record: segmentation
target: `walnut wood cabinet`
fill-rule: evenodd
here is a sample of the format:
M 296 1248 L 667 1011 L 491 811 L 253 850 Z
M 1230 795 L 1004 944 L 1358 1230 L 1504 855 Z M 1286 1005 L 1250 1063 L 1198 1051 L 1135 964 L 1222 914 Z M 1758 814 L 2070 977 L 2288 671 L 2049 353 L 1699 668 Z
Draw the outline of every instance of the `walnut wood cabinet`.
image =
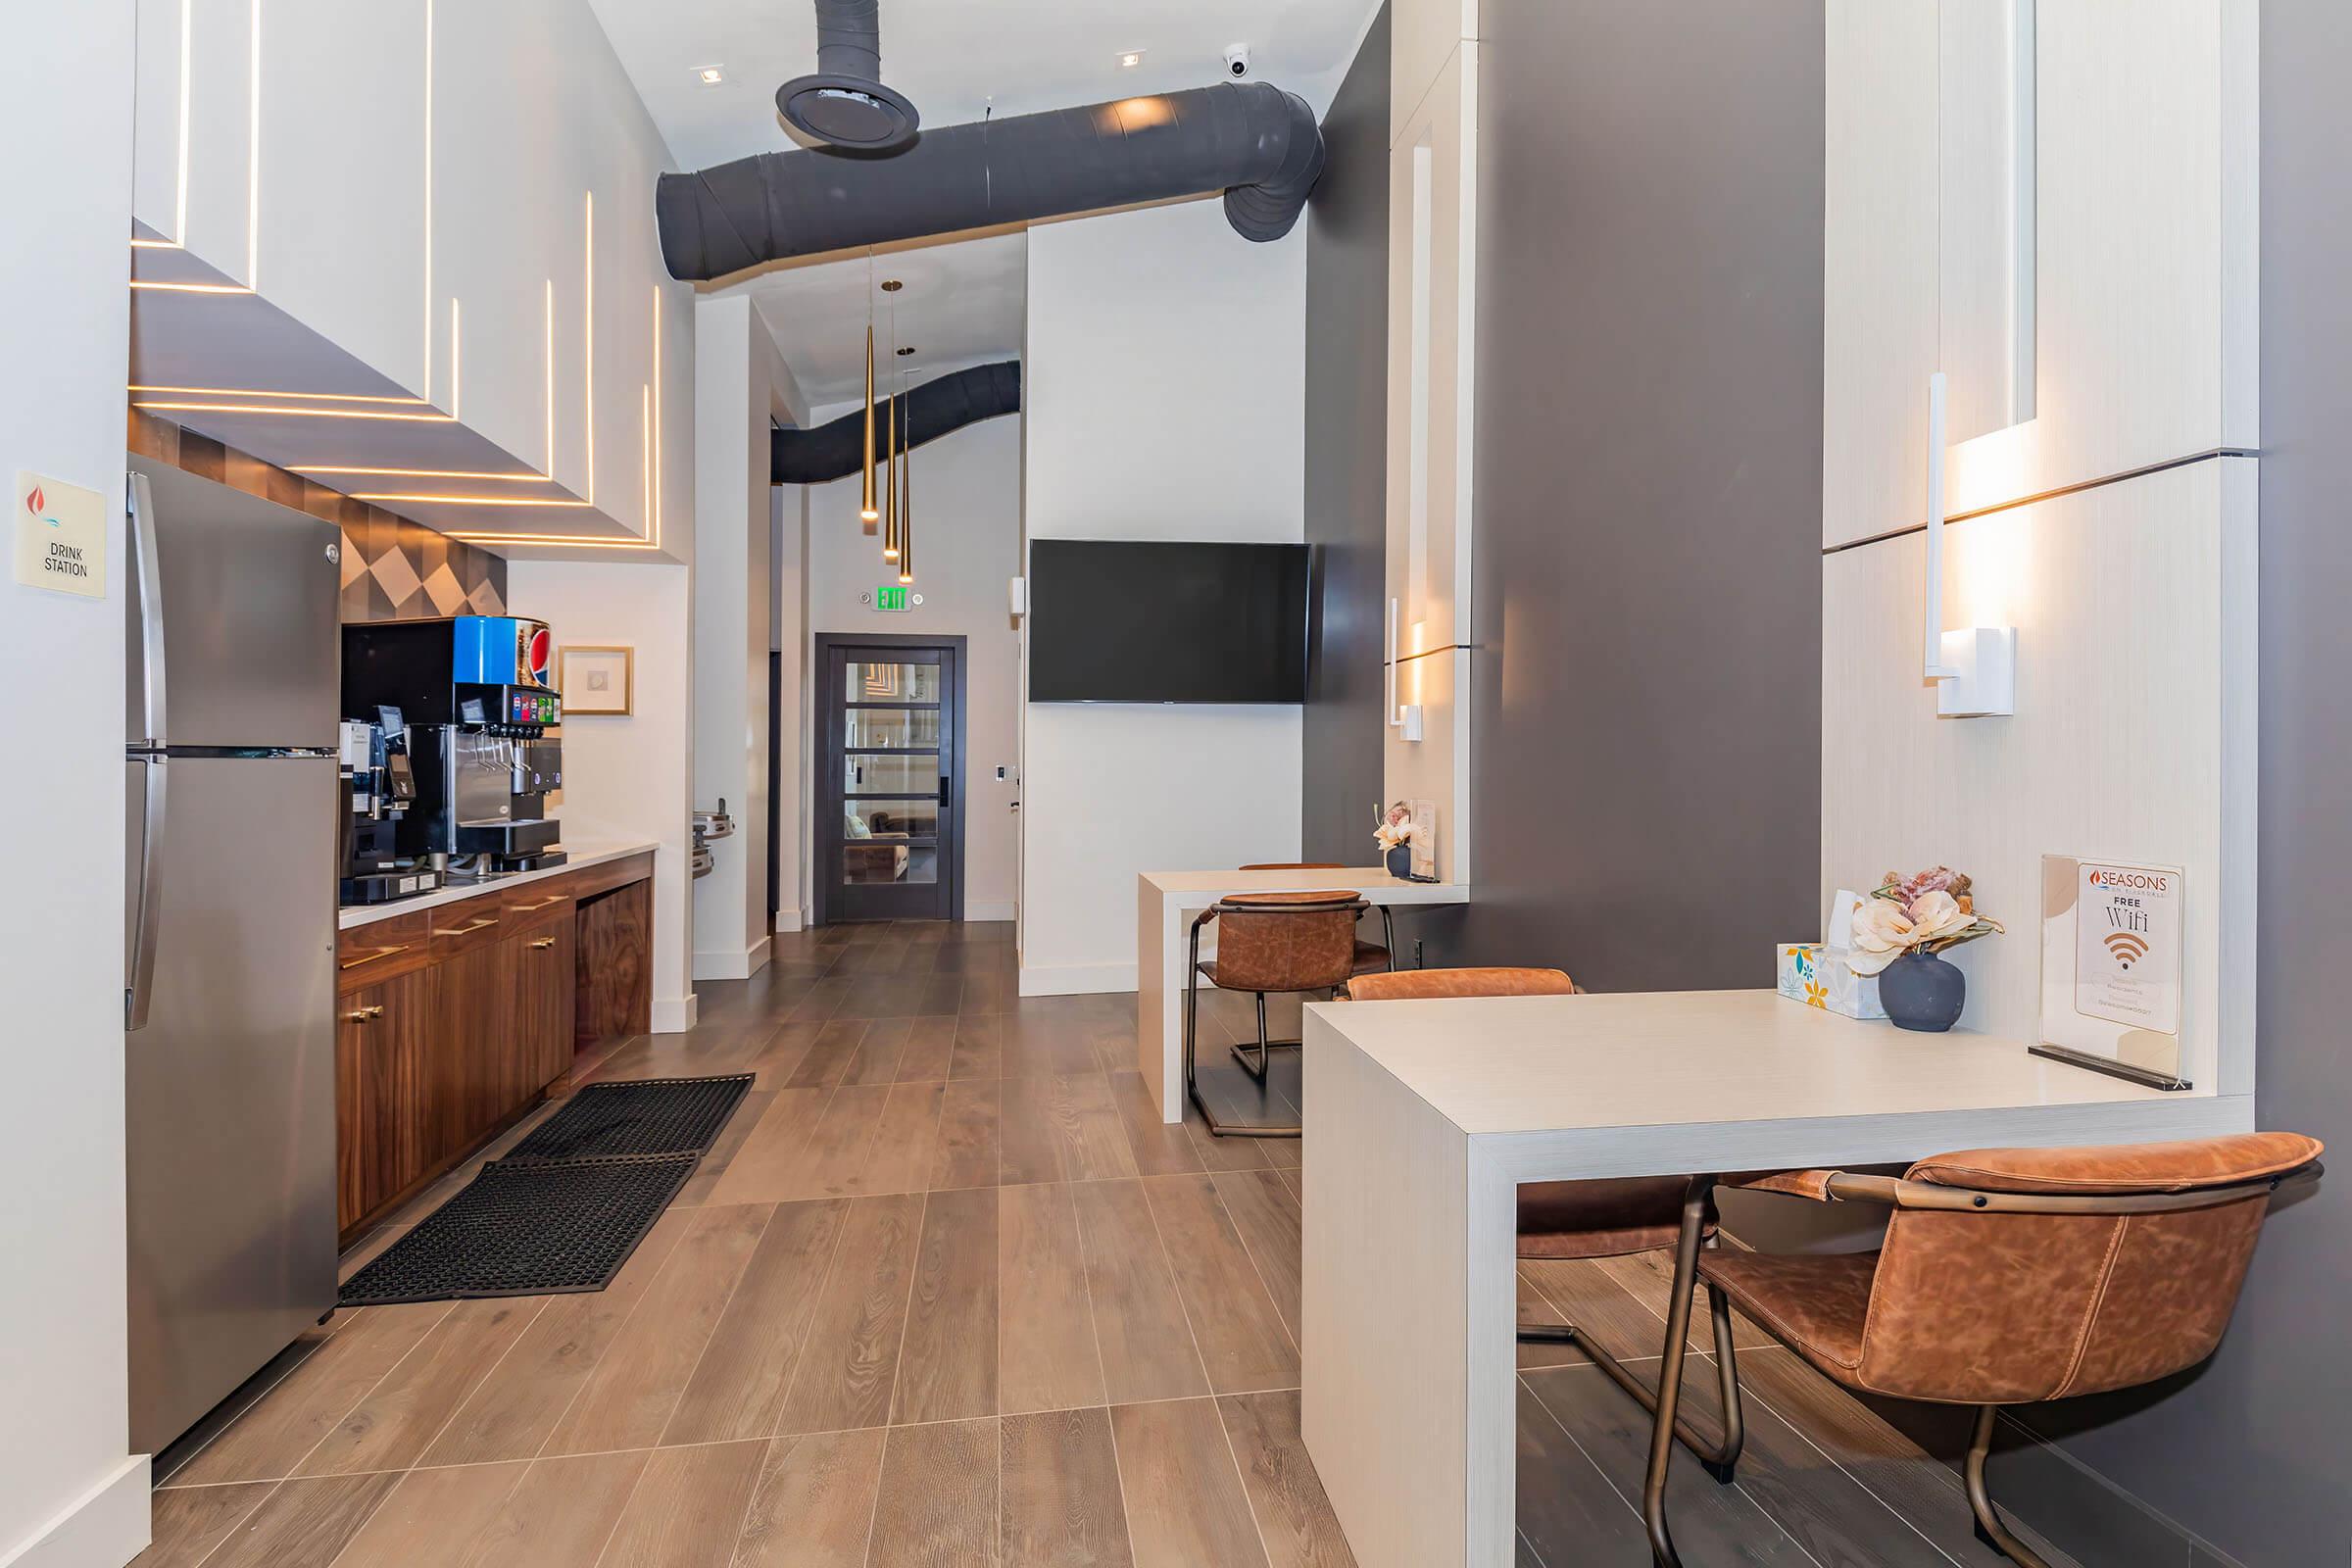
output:
M 576 1050 L 618 1033 L 643 1031 L 649 962 L 652 856 L 647 854 L 353 928 L 341 934 L 337 1020 L 338 1225 L 347 1243 L 381 1214 L 456 1165 L 567 1081 Z

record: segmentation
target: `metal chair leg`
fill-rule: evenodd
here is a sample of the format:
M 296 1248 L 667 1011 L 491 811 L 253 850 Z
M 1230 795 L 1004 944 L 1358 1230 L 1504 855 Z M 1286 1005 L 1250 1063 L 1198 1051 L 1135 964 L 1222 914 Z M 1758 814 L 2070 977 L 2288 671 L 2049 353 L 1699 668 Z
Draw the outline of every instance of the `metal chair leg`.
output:
M 1648 1461 L 1643 1488 L 1643 1515 L 1656 1568 L 1681 1568 L 1665 1515 L 1665 1495 L 1671 1456 L 1678 1433 L 1680 1399 L 1696 1262 L 1712 1182 L 1711 1177 L 1694 1177 L 1688 1188 L 1676 1253 L 1675 1286 L 1668 1309 L 1667 1332 Z
M 1185 1089 L 1188 1100 L 1214 1137 L 1280 1138 L 1302 1138 L 1302 1125 L 1277 1125 L 1263 1126 L 1223 1122 L 1210 1108 L 1200 1090 L 1197 1074 L 1199 955 L 1200 928 L 1214 912 L 1205 910 L 1195 922 L 1190 933 L 1182 1044 Z M 1262 1017 L 1265 997 L 1259 994 L 1259 1005 Z M 1264 1028 L 1261 1022 L 1260 1039 L 1264 1040 Z M 1285 1043 L 1271 1042 L 1269 1047 Z
M 1707 1443 L 1687 1420 L 1677 1417 L 1674 1433 L 1715 1480 L 1724 1485 L 1736 1480 L 1736 1467 L 1743 1446 L 1743 1432 L 1728 1297 L 1710 1285 L 1709 1297 L 1725 1433 L 1721 1445 Z M 1601 1371 L 1655 1417 L 1660 1407 L 1657 1393 L 1573 1324 L 1519 1326 L 1517 1337 L 1520 1343 L 1565 1343 L 1577 1345 Z M 1683 1276 L 1678 1237 L 1677 1290 L 1686 1300 L 1694 1286 L 1696 1248 L 1690 1250 L 1690 1278 Z M 1703 1201 L 1696 1211 L 1697 1234 L 1703 1239 L 1705 1208 Z M 1694 1224 L 1692 1212 L 1687 1204 L 1684 1225 Z
M 1388 966 L 1390 973 L 1397 970 L 1397 952 L 1391 906 L 1384 904 L 1379 906 L 1384 928 L 1384 942 L 1388 956 Z
M 1250 1078 L 1261 1085 L 1265 1084 L 1273 1043 L 1269 1037 L 1267 997 L 1265 993 L 1254 993 L 1257 1029 L 1257 1045 L 1253 1059 L 1245 1047 L 1238 1044 L 1229 1048 L 1233 1056 Z
M 1965 1466 L 1965 1485 L 1974 1517 L 1976 1539 L 2025 1568 L 2050 1568 L 2049 1563 L 2009 1531 L 1988 1495 L 1984 1472 L 1998 1407 L 1988 1404 L 1979 1408 Z

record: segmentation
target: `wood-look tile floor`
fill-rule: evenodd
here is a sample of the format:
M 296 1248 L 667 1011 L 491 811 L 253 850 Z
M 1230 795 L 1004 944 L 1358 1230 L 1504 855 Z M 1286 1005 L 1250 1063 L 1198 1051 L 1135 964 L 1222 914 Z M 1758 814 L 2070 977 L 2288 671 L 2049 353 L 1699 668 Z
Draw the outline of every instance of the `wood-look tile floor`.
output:
M 303 1338 L 159 1462 L 152 1545 L 139 1568 L 1286 1568 L 1352 1562 L 1298 1435 L 1299 1144 L 1218 1139 L 1155 1121 L 1137 1066 L 1133 995 L 1017 1000 L 1009 926 L 845 927 L 779 938 L 776 962 L 752 981 L 705 986 L 693 1033 L 628 1041 L 584 1069 L 587 1079 L 752 1071 L 756 1088 L 689 1186 L 604 1293 L 355 1309 Z M 1689 1463 L 1675 1471 L 1675 1521 L 1690 1563 L 1986 1565 L 1954 1473 L 1749 1330 L 1750 1443 L 1738 1486 L 1719 1488 Z M 1646 1420 L 1570 1348 L 1522 1349 L 1519 1560 L 1524 1564 L 1646 1563 L 1637 1499 Z M 1583 1322 L 1621 1354 L 1655 1361 L 1666 1282 L 1656 1258 L 1526 1268 L 1522 1312 Z M 1296 1054 L 1261 1092 L 1213 1050 L 1209 1092 L 1237 1116 L 1295 1119 Z M 477 1160 L 454 1172 L 344 1260 L 353 1269 L 470 1179 Z M 1212 1040 L 1240 1039 L 1249 999 L 1217 998 Z

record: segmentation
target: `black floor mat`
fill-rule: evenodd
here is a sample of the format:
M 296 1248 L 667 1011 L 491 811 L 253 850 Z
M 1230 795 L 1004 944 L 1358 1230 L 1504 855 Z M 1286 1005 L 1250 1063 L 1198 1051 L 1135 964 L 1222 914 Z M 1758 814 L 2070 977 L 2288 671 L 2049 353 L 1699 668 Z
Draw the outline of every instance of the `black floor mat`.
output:
M 588 1292 L 605 1288 L 701 1162 L 699 1152 L 645 1157 L 559 1162 L 500 1160 L 485 1165 L 471 1184 L 355 1274 L 340 1290 L 339 1304 L 349 1306 L 470 1298 Z
M 572 1094 L 565 1103 L 504 1157 L 508 1162 L 567 1160 L 707 1152 L 754 1083 L 753 1074 L 731 1076 L 612 1082 L 588 1085 Z

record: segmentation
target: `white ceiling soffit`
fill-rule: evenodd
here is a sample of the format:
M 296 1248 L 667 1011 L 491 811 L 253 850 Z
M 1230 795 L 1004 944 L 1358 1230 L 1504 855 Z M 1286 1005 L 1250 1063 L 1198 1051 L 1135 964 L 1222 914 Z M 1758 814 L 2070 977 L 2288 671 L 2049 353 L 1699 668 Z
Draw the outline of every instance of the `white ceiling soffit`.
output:
M 1251 76 L 1296 92 L 1323 116 L 1380 0 L 881 0 L 881 55 L 884 80 L 915 103 L 926 125 L 949 125 L 996 115 L 1015 115 L 1198 86 L 1223 79 L 1223 51 L 1239 41 L 1251 48 Z M 816 36 L 811 0 L 590 0 L 598 19 L 682 170 L 796 146 L 779 123 L 772 96 L 783 81 L 814 71 Z M 720 85 L 704 86 L 696 73 L 712 65 L 724 72 Z M 1144 51 L 1140 68 L 1119 69 L 1121 53 Z
M 1026 234 L 1013 233 L 886 253 L 867 261 L 864 257 L 773 270 L 712 292 L 718 296 L 751 296 L 812 410 L 812 422 L 823 422 L 817 409 L 861 399 L 868 290 L 873 287 L 877 375 L 883 386 L 895 389 L 901 370 L 911 385 L 965 367 L 1019 357 L 1025 336 Z M 879 281 L 895 277 L 906 285 L 894 296 L 879 291 Z M 896 357 L 892 340 L 894 301 L 897 345 L 914 347 L 914 355 Z

